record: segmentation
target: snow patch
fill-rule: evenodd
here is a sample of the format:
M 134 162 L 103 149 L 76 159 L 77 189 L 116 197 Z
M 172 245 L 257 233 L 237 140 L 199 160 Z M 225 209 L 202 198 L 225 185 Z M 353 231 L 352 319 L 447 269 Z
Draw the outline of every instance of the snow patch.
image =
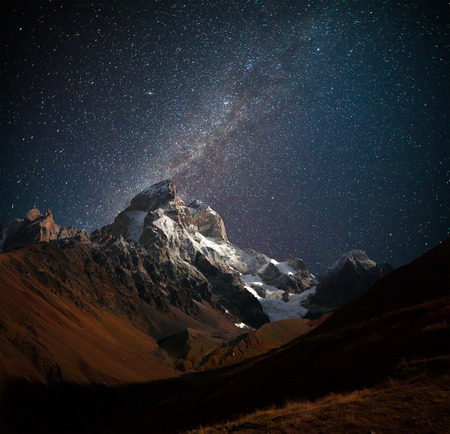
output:
M 248 291 L 256 298 L 261 302 L 261 301 L 263 298 L 259 296 L 259 295 L 251 286 L 247 286 L 246 284 L 245 289 Z M 265 313 L 267 313 L 266 311 Z
M 241 271 L 245 265 L 240 258 L 238 254 L 238 249 L 233 246 L 228 242 L 224 241 L 218 241 L 213 238 L 204 236 L 197 232 L 196 236 L 200 245 L 200 246 L 208 248 L 213 250 L 217 252 L 221 258 L 225 261 L 230 268 L 240 273 L 240 269 Z
M 290 275 L 296 275 L 298 271 L 294 270 L 291 266 L 290 267 L 286 261 L 282 262 L 279 262 L 274 259 L 270 259 L 269 262 L 273 264 L 278 270 L 281 274 Z M 258 274 L 263 274 L 268 264 L 264 264 L 264 265 L 260 267 L 257 271 Z
M 242 329 L 246 328 L 249 329 L 249 326 L 244 323 L 240 322 L 242 323 L 235 323 L 235 326 Z
M 293 275 L 297 274 L 297 271 L 290 267 L 287 262 L 279 262 L 273 259 L 272 258 L 270 262 L 276 266 L 280 272 L 280 273 L 284 274 Z
M 301 318 L 305 316 L 308 311 L 302 304 L 310 294 L 315 293 L 316 289 L 315 286 L 306 290 L 299 294 L 289 294 L 286 302 L 286 296 L 283 291 L 273 286 L 267 285 L 261 280 L 259 276 L 251 275 L 242 275 L 242 279 L 248 284 L 244 286 L 261 304 L 264 312 L 269 316 L 270 321 L 275 321 L 290 318 Z M 255 288 L 264 291 L 265 295 L 261 296 Z

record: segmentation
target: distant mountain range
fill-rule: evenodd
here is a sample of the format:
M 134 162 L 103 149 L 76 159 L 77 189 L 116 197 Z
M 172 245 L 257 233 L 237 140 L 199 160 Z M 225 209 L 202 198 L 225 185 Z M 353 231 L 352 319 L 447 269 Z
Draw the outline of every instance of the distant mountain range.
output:
M 449 352 L 444 338 L 448 315 L 449 242 L 444 243 L 409 266 L 393 271 L 391 265 L 372 262 L 363 251 L 352 251 L 342 256 L 324 276 L 314 277 L 299 257 L 281 262 L 250 249 L 244 249 L 229 243 L 222 218 L 206 204 L 195 201 L 186 206 L 172 181 L 168 180 L 155 184 L 134 197 L 129 206 L 116 217 L 113 223 L 90 234 L 54 223 L 50 209 L 43 215 L 36 208 L 12 222 L 2 235 L 0 261 L 0 384 L 3 390 L 2 410 L 12 431 L 93 432 L 109 428 L 133 432 L 182 430 L 197 424 L 210 423 L 289 399 L 317 397 L 330 392 L 373 384 L 388 375 L 402 358 L 444 356 Z M 50 413 L 35 400 L 54 404 L 61 413 L 50 422 Z M 105 399 L 96 415 L 84 406 L 97 401 L 100 393 Z M 63 396 L 75 411 L 60 409 L 55 396 Z M 118 411 L 111 419 L 104 413 L 109 405 Z M 120 407 L 119 403 L 126 395 L 130 403 Z M 83 411 L 84 415 L 74 422 L 74 414 Z M 95 389 L 95 384 L 114 389 Z M 138 419 L 127 419 L 140 411 Z

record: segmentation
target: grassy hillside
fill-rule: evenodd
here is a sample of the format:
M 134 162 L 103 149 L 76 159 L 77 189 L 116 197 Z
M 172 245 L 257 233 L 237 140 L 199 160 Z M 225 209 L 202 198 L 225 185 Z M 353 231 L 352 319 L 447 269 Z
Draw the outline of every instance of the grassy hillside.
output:
M 248 434 L 265 432 L 276 433 L 311 433 L 318 432 L 341 433 L 360 433 L 365 432 L 388 433 L 442 433 L 447 432 L 450 425 L 450 415 L 448 411 L 450 407 L 450 359 L 441 358 L 428 361 L 402 362 L 395 375 L 387 381 L 375 387 L 361 389 L 346 393 L 329 394 L 317 400 L 309 401 L 290 402 L 280 408 L 272 408 L 255 412 L 245 416 L 215 426 L 203 427 L 190 431 L 190 434 L 211 434 L 233 432 Z

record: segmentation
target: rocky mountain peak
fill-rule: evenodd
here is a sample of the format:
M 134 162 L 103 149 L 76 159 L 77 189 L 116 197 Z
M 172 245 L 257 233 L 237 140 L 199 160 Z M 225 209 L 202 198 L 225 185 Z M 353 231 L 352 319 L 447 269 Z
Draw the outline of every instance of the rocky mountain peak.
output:
M 360 250 L 352 250 L 339 258 L 328 271 L 325 275 L 319 278 L 319 283 L 315 292 L 309 296 L 305 305 L 309 310 L 308 314 L 311 319 L 323 313 L 335 310 L 340 306 L 356 298 L 362 294 L 371 286 L 390 272 L 394 268 L 389 264 L 385 263 L 381 264 L 377 263 L 370 259 L 364 251 Z
M 164 180 L 153 185 L 138 194 L 132 199 L 130 204 L 125 211 L 141 211 L 150 212 L 160 208 L 179 206 L 186 206 L 178 195 L 175 184 L 170 180 Z
M 195 224 L 202 235 L 206 237 L 210 237 L 222 241 L 227 241 L 226 229 L 223 221 L 219 214 L 213 210 L 207 205 L 197 200 L 196 200 L 188 205 Z
M 365 251 L 361 250 L 352 250 L 349 252 L 344 254 L 329 268 L 328 272 L 336 273 L 343 269 L 346 265 L 351 266 L 356 269 L 366 270 L 374 267 L 378 264 L 372 260 L 368 256 Z
M 235 261 L 241 264 L 237 248 L 228 243 L 224 224 L 219 215 L 208 206 L 197 201 L 187 206 L 178 195 L 174 183 L 168 179 L 157 183 L 137 194 L 131 201 L 130 205 L 116 217 L 113 223 L 92 234 L 92 240 L 102 252 L 120 258 L 121 265 L 127 264 L 125 274 L 138 272 L 142 279 L 142 273 L 150 275 L 149 280 L 162 287 L 171 305 L 195 310 L 192 300 L 201 300 L 215 304 L 219 299 L 222 308 L 238 319 L 252 326 L 259 326 L 268 320 L 256 298 L 245 289 L 245 284 L 236 270 L 228 264 Z M 137 264 L 141 264 L 143 270 L 137 271 Z M 129 252 L 134 252 L 135 257 L 130 257 Z
M 31 223 L 32 222 L 43 217 L 39 210 L 36 208 L 34 208 L 26 213 L 24 220 Z
M 50 209 L 47 209 L 43 216 L 36 207 L 26 213 L 24 219 L 15 219 L 7 229 L 3 245 L 3 251 L 7 251 L 29 243 L 38 242 L 48 242 L 56 240 L 65 239 L 76 237 L 85 240 L 89 239 L 88 235 L 82 231 L 78 231 L 74 226 L 69 227 L 57 225 L 54 221 Z
M 186 230 L 191 233 L 197 232 L 203 236 L 219 241 L 228 242 L 224 222 L 218 213 L 211 209 L 208 205 L 196 200 L 187 206 L 178 194 L 175 184 L 170 180 L 164 180 L 153 185 L 136 195 L 126 209 L 117 216 L 112 225 L 106 226 L 105 230 L 115 236 L 121 235 L 126 239 L 140 245 L 144 245 L 153 240 L 154 229 L 158 228 L 171 238 L 171 233 Z M 168 217 L 172 222 L 167 221 Z
M 193 281 L 203 282 L 205 278 L 210 286 L 213 295 L 218 297 L 227 311 L 238 310 L 246 323 L 252 326 L 260 325 L 268 319 L 261 309 L 271 312 L 275 310 L 279 313 L 272 317 L 278 319 L 288 312 L 287 318 L 301 311 L 299 304 L 301 298 L 300 294 L 309 288 L 314 277 L 308 271 L 303 261 L 294 257 L 285 262 L 279 262 L 250 249 L 242 249 L 228 242 L 224 223 L 219 214 L 206 204 L 199 201 L 193 201 L 187 206 L 178 195 L 174 183 L 167 179 L 151 186 L 134 197 L 128 207 L 118 215 L 112 224 L 103 228 L 105 234 L 118 239 L 122 236 L 125 241 L 133 243 L 135 247 L 144 251 L 147 259 L 151 257 L 159 264 L 165 263 L 173 276 L 168 280 L 175 278 L 179 282 L 185 277 Z
M 153 226 L 153 222 L 163 219 L 167 217 L 180 226 L 185 229 L 193 224 L 192 216 L 190 211 L 178 194 L 174 183 L 170 180 L 164 180 L 153 185 L 139 193 L 132 199 L 129 206 L 115 218 L 113 224 L 103 227 L 106 231 L 116 237 L 123 236 L 126 240 L 131 241 L 138 245 L 142 245 L 147 242 L 151 242 L 153 238 L 147 229 Z M 168 223 L 163 226 L 174 226 Z

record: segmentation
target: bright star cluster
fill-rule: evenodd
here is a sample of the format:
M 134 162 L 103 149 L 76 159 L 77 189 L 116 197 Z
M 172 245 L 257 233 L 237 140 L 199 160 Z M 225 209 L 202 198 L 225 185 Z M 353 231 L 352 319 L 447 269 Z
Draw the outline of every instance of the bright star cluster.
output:
M 294 256 L 303 258 L 312 272 L 321 273 L 343 253 L 354 248 L 366 250 L 371 258 L 401 266 L 449 236 L 449 206 L 448 31 L 445 1 L 350 1 L 237 0 L 209 1 L 132 0 L 128 1 L 29 1 L 3 0 L 1 6 L 2 57 L 1 96 L 0 218 L 4 225 L 34 207 L 51 208 L 56 222 L 90 231 L 111 222 L 137 192 L 162 179 L 173 178 L 182 197 L 207 202 L 224 218 L 230 241 L 242 247 L 250 247 L 281 260 Z

